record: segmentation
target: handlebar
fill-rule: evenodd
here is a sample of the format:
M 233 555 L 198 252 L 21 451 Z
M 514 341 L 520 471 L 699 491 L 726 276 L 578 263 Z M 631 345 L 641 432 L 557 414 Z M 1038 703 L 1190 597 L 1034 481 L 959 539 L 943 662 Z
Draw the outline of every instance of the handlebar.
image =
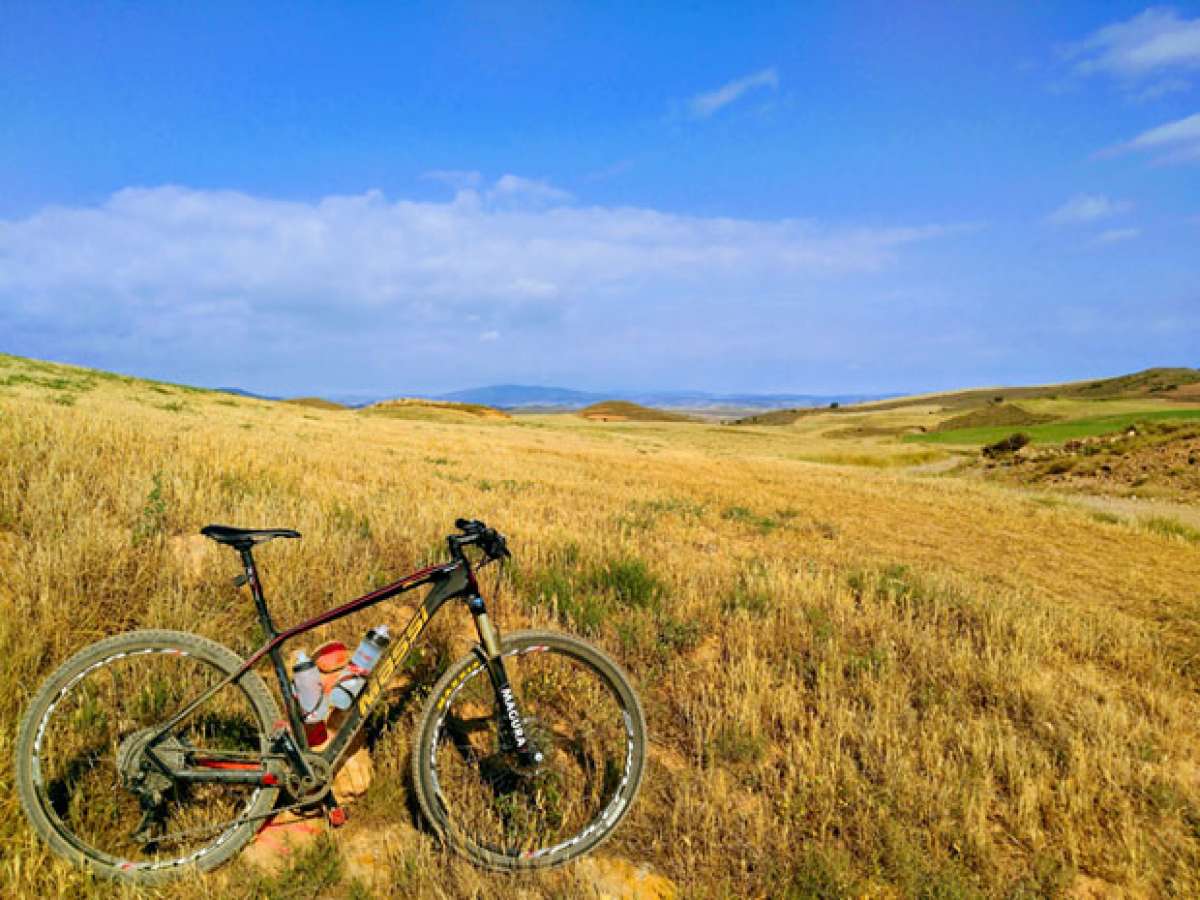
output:
M 462 533 L 449 536 L 448 541 L 453 552 L 457 549 L 470 544 L 477 544 L 490 561 L 512 556 L 504 536 L 481 521 L 459 518 L 455 522 L 455 527 Z

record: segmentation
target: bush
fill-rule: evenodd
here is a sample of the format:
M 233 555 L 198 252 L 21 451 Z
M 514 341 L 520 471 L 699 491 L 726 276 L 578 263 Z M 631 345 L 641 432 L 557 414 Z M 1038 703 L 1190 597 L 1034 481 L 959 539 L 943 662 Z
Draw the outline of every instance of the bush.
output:
M 982 453 L 985 457 L 993 458 L 1020 450 L 1031 442 L 1031 437 L 1025 433 L 1018 432 L 982 448 Z

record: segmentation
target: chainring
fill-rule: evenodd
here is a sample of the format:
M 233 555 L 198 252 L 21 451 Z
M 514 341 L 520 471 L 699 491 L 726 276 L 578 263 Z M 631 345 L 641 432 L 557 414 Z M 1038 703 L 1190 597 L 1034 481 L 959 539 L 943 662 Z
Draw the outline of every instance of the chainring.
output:
M 305 804 L 316 803 L 328 794 L 332 786 L 332 772 L 329 762 L 320 754 L 313 752 L 304 752 L 303 757 L 312 773 L 312 777 L 302 777 L 293 770 L 288 771 L 283 778 L 283 787 L 296 802 Z

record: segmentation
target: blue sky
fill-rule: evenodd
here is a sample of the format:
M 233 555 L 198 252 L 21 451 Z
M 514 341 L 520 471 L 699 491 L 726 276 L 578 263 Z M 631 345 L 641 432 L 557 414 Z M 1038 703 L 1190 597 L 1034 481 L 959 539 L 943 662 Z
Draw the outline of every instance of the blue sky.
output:
M 1200 365 L 1200 4 L 861 3 L 768 5 L 444 4 L 398 9 L 396 4 L 40 4 L 0 2 L 0 350 L 175 380 L 280 393 L 407 393 L 512 381 L 581 387 L 814 392 L 894 391 L 1079 378 L 1158 365 Z

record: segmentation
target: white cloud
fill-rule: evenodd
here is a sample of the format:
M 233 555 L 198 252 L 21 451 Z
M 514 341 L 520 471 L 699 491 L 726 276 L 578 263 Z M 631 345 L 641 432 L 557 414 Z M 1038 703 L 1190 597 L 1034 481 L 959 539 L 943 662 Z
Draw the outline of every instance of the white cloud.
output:
M 697 118 L 706 118 L 739 99 L 749 91 L 758 88 L 777 88 L 779 83 L 778 72 L 773 66 L 730 82 L 714 90 L 696 95 L 688 103 L 692 115 Z
M 0 333 L 8 351 L 71 353 L 77 359 L 116 360 L 152 371 L 256 371 L 262 385 L 288 376 L 293 383 L 327 377 L 331 359 L 343 360 L 343 378 L 366 366 L 377 381 L 404 366 L 410 386 L 418 368 L 436 382 L 466 334 L 482 356 L 504 345 L 528 368 L 548 359 L 575 362 L 578 351 L 562 335 L 594 332 L 596 322 L 654 321 L 654 334 L 665 334 L 706 305 L 746 311 L 849 288 L 892 264 L 906 247 L 963 231 L 967 226 L 833 227 L 799 219 L 767 221 L 682 215 L 635 207 L 511 205 L 509 195 L 541 192 L 511 178 L 437 202 L 390 200 L 378 192 L 300 202 L 175 186 L 122 189 L 97 206 L 45 208 L 28 217 L 0 222 Z M 629 363 L 622 345 L 606 343 L 614 355 Z
M 1200 68 L 1200 18 L 1182 19 L 1174 10 L 1167 8 L 1150 8 L 1128 20 L 1103 27 L 1082 41 L 1066 49 L 1068 57 L 1076 60 L 1074 69 L 1081 74 L 1104 73 L 1126 79 L 1141 78 L 1157 74 L 1165 70 Z
M 1135 239 L 1141 235 L 1140 229 L 1134 228 L 1124 228 L 1120 229 L 1110 229 L 1102 232 L 1095 238 L 1095 242 L 1101 244 L 1107 244 L 1121 242 Z
M 1161 163 L 1171 163 L 1200 161 L 1200 112 L 1192 115 L 1148 130 L 1110 152 L 1129 151 L 1155 153 L 1155 161 Z
M 1128 212 L 1133 207 L 1130 202 L 1113 200 L 1102 194 L 1080 194 L 1071 198 L 1047 217 L 1049 223 L 1059 225 L 1085 224 L 1109 218 Z

